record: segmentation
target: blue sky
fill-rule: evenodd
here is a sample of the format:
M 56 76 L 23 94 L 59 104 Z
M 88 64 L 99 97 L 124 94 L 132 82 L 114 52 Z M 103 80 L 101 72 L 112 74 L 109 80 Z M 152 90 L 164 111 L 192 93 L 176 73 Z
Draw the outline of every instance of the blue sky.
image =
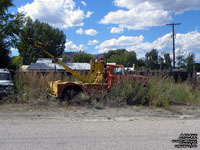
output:
M 166 52 L 172 53 L 172 47 L 171 26 L 165 26 L 165 24 L 172 23 L 181 23 L 181 25 L 175 27 L 176 37 L 176 55 L 181 54 L 187 55 L 190 53 L 196 54 L 196 61 L 200 63 L 200 34 L 199 30 L 200 18 L 200 1 L 198 0 L 139 0 L 25 0 L 12 0 L 15 6 L 8 11 L 13 12 L 22 12 L 31 17 L 33 20 L 38 19 L 41 21 L 46 22 L 53 26 L 63 30 L 67 38 L 65 51 L 77 51 L 81 50 L 90 53 L 96 54 L 106 52 L 109 50 L 124 48 L 130 51 L 136 51 L 138 58 L 143 58 L 147 52 L 154 48 L 158 49 L 158 50 L 161 55 Z M 17 50 L 12 50 L 12 55 L 18 55 Z

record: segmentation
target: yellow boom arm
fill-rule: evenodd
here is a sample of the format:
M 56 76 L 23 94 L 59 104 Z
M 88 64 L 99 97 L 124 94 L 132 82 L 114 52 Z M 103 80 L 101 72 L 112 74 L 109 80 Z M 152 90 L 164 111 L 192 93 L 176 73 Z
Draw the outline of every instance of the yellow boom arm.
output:
M 43 52 L 44 53 L 50 57 L 50 58 L 55 59 L 53 60 L 62 66 L 69 72 L 79 80 L 85 83 L 86 83 L 90 82 L 88 80 L 88 77 L 87 79 L 82 76 L 76 72 L 74 71 L 69 67 L 63 63 L 58 59 L 51 54 L 43 48 L 45 47 L 43 46 L 47 46 L 43 43 L 38 41 L 35 41 L 34 44 L 34 46 L 42 50 Z

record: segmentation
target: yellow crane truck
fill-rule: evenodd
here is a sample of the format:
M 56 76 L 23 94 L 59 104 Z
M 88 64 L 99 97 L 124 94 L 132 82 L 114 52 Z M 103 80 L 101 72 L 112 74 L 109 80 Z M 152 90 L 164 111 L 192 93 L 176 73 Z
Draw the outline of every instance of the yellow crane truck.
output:
M 95 61 L 91 59 L 90 66 L 91 64 L 90 70 L 86 77 L 83 76 L 76 72 L 66 65 L 61 61 L 45 50 L 46 45 L 43 43 L 38 41 L 34 41 L 34 46 L 42 50 L 42 51 L 56 62 L 62 66 L 76 78 L 80 81 L 75 82 L 65 81 L 57 80 L 59 81 L 52 81 L 48 83 L 48 94 L 53 97 L 58 98 L 70 100 L 71 99 L 78 94 L 82 92 L 90 93 L 92 91 L 96 91 L 107 90 L 111 88 L 116 83 L 124 79 L 122 78 L 128 75 L 125 74 L 125 70 L 123 65 L 113 65 L 107 64 L 105 63 L 103 58 L 100 58 Z M 147 85 L 147 78 L 143 76 L 139 75 L 131 75 L 131 77 L 144 80 L 144 84 Z

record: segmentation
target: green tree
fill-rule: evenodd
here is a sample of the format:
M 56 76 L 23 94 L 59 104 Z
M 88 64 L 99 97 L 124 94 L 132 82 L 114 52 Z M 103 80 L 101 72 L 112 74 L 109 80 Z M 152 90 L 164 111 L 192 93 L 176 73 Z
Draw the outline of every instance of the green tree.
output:
M 177 62 L 177 66 L 180 68 L 186 68 L 186 59 L 184 55 L 180 54 L 176 57 Z
M 20 56 L 13 56 L 11 59 L 10 64 L 9 64 L 12 68 L 16 69 L 20 67 L 22 64 L 22 60 Z
M 142 68 L 140 69 L 146 68 L 146 65 L 145 60 L 141 59 L 138 59 L 136 65 L 137 68 Z
M 92 58 L 94 60 L 95 59 L 94 56 L 93 56 L 90 54 L 88 54 L 82 51 L 79 51 L 79 52 L 73 55 L 72 58 L 72 62 L 87 63 L 89 63 Z
M 146 58 L 147 67 L 151 69 L 159 69 L 158 58 L 158 51 L 156 49 L 152 49 L 149 53 L 148 51 L 145 56 Z
M 104 54 L 104 58 L 108 61 L 106 62 L 112 62 L 112 63 L 114 62 L 118 64 L 121 64 L 127 67 L 131 67 L 134 65 L 132 64 L 137 64 L 137 62 L 136 53 L 134 51 L 128 52 L 127 50 L 123 49 L 118 49 L 116 50 L 112 50 L 107 53 Z
M 123 49 L 119 49 L 115 50 L 111 50 L 106 53 L 105 53 L 103 57 L 106 59 L 110 59 L 112 55 L 121 55 L 127 52 L 127 50 Z
M 12 2 L 12 0 L 1 0 L 0 3 L 0 59 L 0 67 L 7 67 L 9 63 L 10 59 L 9 57 L 10 49 L 11 47 L 15 48 L 17 47 L 18 37 L 20 33 L 22 25 L 23 25 L 23 15 L 21 14 L 15 14 L 15 15 L 8 12 L 8 8 L 14 6 Z
M 125 60 L 125 64 L 123 64 L 127 67 L 132 67 L 134 63 L 136 66 L 137 64 L 137 60 L 136 53 L 133 51 L 129 52 L 128 52 L 124 54 L 125 56 L 124 55 Z
M 158 64 L 160 65 L 160 69 L 163 69 L 164 65 L 164 58 L 162 56 L 158 56 Z
M 188 54 L 187 58 L 186 59 L 186 67 L 188 71 L 193 71 L 195 64 L 195 55 L 193 54 Z
M 167 68 L 171 68 L 172 66 L 171 65 L 172 61 L 170 57 L 170 54 L 168 53 L 164 53 L 164 61 Z
M 110 63 L 123 64 L 124 65 L 125 64 L 124 57 L 125 56 L 118 55 L 114 54 L 116 55 L 113 55 L 110 57 L 111 58 L 106 61 Z
M 64 63 L 68 62 L 68 58 L 66 54 L 65 56 L 64 53 L 62 56 L 63 62 L 66 62 Z
M 66 37 L 63 32 L 56 28 L 51 27 L 51 26 L 46 23 L 41 23 L 40 21 L 36 20 L 33 22 L 31 18 L 28 17 L 26 20 L 26 23 L 23 29 L 20 37 L 19 50 L 20 55 L 22 58 L 22 60 L 23 64 L 27 65 L 31 63 L 36 61 L 39 58 L 44 58 L 49 57 L 43 53 L 42 52 L 42 51 L 37 48 L 35 48 L 32 42 L 32 40 L 35 41 L 40 41 L 48 45 L 45 49 L 49 52 L 54 56 L 56 57 L 60 57 L 63 53 L 65 48 L 65 45 Z

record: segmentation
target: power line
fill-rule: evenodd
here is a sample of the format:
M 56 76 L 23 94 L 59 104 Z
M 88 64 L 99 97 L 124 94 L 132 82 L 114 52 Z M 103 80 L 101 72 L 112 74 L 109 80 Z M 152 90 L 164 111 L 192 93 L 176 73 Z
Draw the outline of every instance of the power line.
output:
M 182 23 L 173 23 L 171 24 L 165 24 L 168 26 L 172 26 L 172 30 L 173 42 L 173 67 L 175 70 L 175 40 L 174 27 L 175 25 L 179 25 Z

